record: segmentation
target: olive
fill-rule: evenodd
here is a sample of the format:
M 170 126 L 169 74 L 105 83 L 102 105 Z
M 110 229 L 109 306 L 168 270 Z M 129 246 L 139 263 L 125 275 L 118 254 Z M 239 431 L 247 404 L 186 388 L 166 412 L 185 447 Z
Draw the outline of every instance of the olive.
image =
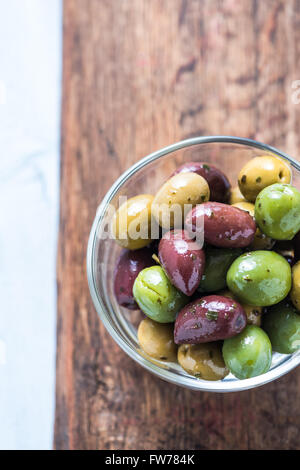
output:
M 206 293 L 215 292 L 222 289 L 226 287 L 226 275 L 229 268 L 234 260 L 242 254 L 242 250 L 239 248 L 234 248 L 230 249 L 207 246 L 205 249 L 205 258 L 206 260 L 204 273 L 202 279 L 198 288 L 199 292 Z
M 194 172 L 203 177 L 207 182 L 209 186 L 210 192 L 210 198 L 212 201 L 223 202 L 227 202 L 229 197 L 230 188 L 230 184 L 228 179 L 224 173 L 219 169 L 213 165 L 209 163 L 203 162 L 189 162 L 182 165 L 173 172 L 172 176 L 179 173 L 186 172 Z
M 182 309 L 177 316 L 174 329 L 174 338 L 176 344 L 194 344 L 211 342 L 220 340 L 234 336 L 243 330 L 247 323 L 246 315 L 242 307 L 239 303 L 228 298 L 217 295 L 210 295 L 191 302 Z
M 237 186 L 231 190 L 231 191 L 229 203 L 232 205 L 239 202 L 246 202 L 246 200 L 240 191 L 239 187 Z
M 114 292 L 119 305 L 132 310 L 139 308 L 134 299 L 132 290 L 134 282 L 140 271 L 147 267 L 153 266 L 154 262 L 152 258 L 152 250 L 148 248 L 144 248 L 135 251 L 123 250 L 118 260 L 114 273 Z
M 244 200 L 233 204 L 231 205 L 233 206 L 246 211 L 253 217 L 254 217 L 254 210 L 255 208 L 254 204 Z
M 245 329 L 236 336 L 225 340 L 223 346 L 223 357 L 226 365 L 233 375 L 240 379 L 245 379 L 257 376 L 266 373 L 270 368 L 272 360 L 272 348 L 270 340 L 265 332 L 260 327 L 253 325 L 247 325 Z
M 140 308 L 147 316 L 160 323 L 167 323 L 174 322 L 177 312 L 188 302 L 188 298 L 174 287 L 170 282 L 163 270 L 160 266 L 152 266 L 141 271 L 134 282 L 133 289 L 133 294 L 136 301 Z
M 206 202 L 193 208 L 187 215 L 185 222 L 186 228 L 190 234 L 199 235 L 203 235 L 204 230 L 204 239 L 206 243 L 214 246 L 226 248 L 239 248 L 248 247 L 253 241 L 256 229 L 256 225 L 253 218 L 246 212 L 233 206 L 216 202 Z
M 271 238 L 278 240 L 292 240 L 300 228 L 300 192 L 295 188 L 287 184 L 274 184 L 262 190 L 257 197 L 255 205 L 255 219 L 261 231 Z
M 182 344 L 178 349 L 178 362 L 186 372 L 200 379 L 212 381 L 222 380 L 229 372 L 225 365 L 222 355 L 222 350 L 221 343 L 217 342 L 209 342 L 211 343 L 196 344 L 198 345 Z
M 232 264 L 227 273 L 227 283 L 228 287 L 241 302 L 251 305 L 258 306 L 269 306 L 277 303 L 284 299 L 290 291 L 291 285 L 291 269 L 287 261 L 280 255 L 271 251 L 258 250 L 244 254 L 235 260 Z
M 176 362 L 177 358 L 177 347 L 174 342 L 173 335 L 173 325 L 158 323 L 148 318 L 143 319 L 138 328 L 138 340 L 141 347 L 148 355 L 156 359 L 164 361 Z
M 115 213 L 112 220 L 112 232 L 118 244 L 125 248 L 132 250 L 140 249 L 148 245 L 151 241 L 150 235 L 151 233 L 151 206 L 153 199 L 152 195 L 145 194 L 133 197 L 124 202 Z
M 252 306 L 247 304 L 241 303 L 241 305 L 246 315 L 247 319 L 247 324 L 251 324 L 259 326 L 261 326 L 262 308 L 263 307 L 256 306 Z M 222 291 L 218 293 L 218 295 L 230 298 L 234 300 L 237 300 L 235 296 L 228 290 L 224 291 Z
M 291 179 L 291 172 L 290 168 L 286 162 L 279 158 L 271 155 L 266 155 L 264 156 L 256 157 L 246 163 L 246 164 L 239 173 L 238 182 L 240 190 L 247 201 L 254 202 L 258 194 L 265 188 L 276 183 L 290 183 Z
M 292 289 L 290 294 L 291 300 L 296 309 L 300 311 L 300 261 L 299 261 L 293 266 L 292 271 Z
M 182 223 L 188 208 L 192 208 L 196 205 L 209 200 L 210 193 L 208 184 L 202 176 L 192 172 L 188 172 L 186 173 L 179 173 L 167 180 L 157 193 L 154 198 L 152 206 L 152 213 L 159 225 L 165 229 L 169 230 L 174 227 L 182 228 Z
M 272 238 L 268 237 L 258 228 L 257 227 L 255 234 L 253 242 L 247 247 L 251 250 L 270 250 L 274 246 L 275 242 Z M 253 217 L 255 212 L 255 207 L 253 203 L 247 202 L 241 202 L 233 204 L 233 206 L 246 211 Z
M 182 292 L 190 297 L 194 293 L 198 286 L 203 274 L 205 263 L 205 256 L 204 252 L 194 240 L 190 239 L 187 232 L 183 230 L 173 230 L 165 234 L 161 240 L 159 246 L 159 259 L 162 267 L 173 285 Z
M 300 316 L 294 307 L 286 302 L 284 301 L 271 307 L 263 317 L 263 327 L 270 339 L 274 351 L 285 354 L 291 354 L 300 348 Z

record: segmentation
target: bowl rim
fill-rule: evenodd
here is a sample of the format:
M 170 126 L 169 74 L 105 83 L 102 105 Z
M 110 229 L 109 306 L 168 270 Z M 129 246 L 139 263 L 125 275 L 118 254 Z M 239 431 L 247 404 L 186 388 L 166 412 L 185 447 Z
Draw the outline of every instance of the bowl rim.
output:
M 285 159 L 295 168 L 300 172 L 300 164 L 286 153 L 281 151 L 274 147 L 251 139 L 241 137 L 221 135 L 214 136 L 203 136 L 195 137 L 183 140 L 153 152 L 135 163 L 118 178 L 105 195 L 97 210 L 91 229 L 88 242 L 86 263 L 87 261 L 87 275 L 89 288 L 94 306 L 102 322 L 107 330 L 118 345 L 135 361 L 147 370 L 165 381 L 190 389 L 199 391 L 216 392 L 222 393 L 243 391 L 261 386 L 270 382 L 286 374 L 300 364 L 300 350 L 291 355 L 286 355 L 287 359 L 282 363 L 271 369 L 266 373 L 256 377 L 242 380 L 236 379 L 228 381 L 201 381 L 189 376 L 182 375 L 178 382 L 178 376 L 169 370 L 161 367 L 152 362 L 132 349 L 123 338 L 114 329 L 102 311 L 107 309 L 102 299 L 98 294 L 96 287 L 94 267 L 93 264 L 94 253 L 97 237 L 98 228 L 103 219 L 107 206 L 124 183 L 139 170 L 150 163 L 166 155 L 181 149 L 199 144 L 214 143 L 229 143 L 238 144 L 273 153 Z

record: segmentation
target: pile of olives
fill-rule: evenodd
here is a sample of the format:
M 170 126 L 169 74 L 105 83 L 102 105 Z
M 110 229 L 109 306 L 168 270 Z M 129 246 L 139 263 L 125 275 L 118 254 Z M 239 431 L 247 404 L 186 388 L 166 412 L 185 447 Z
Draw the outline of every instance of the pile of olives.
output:
M 114 290 L 117 301 L 122 307 L 141 310 L 145 316 L 138 328 L 138 340 L 143 353 L 159 361 L 177 361 L 186 372 L 202 380 L 221 380 L 230 372 L 239 379 L 246 379 L 266 373 L 271 366 L 272 351 L 290 355 L 300 348 L 300 192 L 291 185 L 291 169 L 285 161 L 273 155 L 264 155 L 251 159 L 242 169 L 238 177 L 238 186 L 232 189 L 228 179 L 222 171 L 209 163 L 201 162 L 187 163 L 178 168 L 154 195 L 145 194 L 133 197 L 120 206 L 113 219 L 112 226 L 114 238 L 123 248 L 114 273 Z M 173 205 L 190 208 L 179 226 L 172 210 Z M 159 241 L 151 239 L 151 221 L 159 227 Z M 203 244 L 197 237 L 202 229 Z

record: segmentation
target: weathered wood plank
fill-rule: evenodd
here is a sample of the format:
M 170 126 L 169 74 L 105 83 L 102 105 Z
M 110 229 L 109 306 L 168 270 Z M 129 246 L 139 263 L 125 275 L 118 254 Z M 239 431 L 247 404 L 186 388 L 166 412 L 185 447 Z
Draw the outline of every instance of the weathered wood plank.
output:
M 85 259 L 88 235 L 97 205 L 116 177 L 131 164 L 154 150 L 188 136 L 211 134 L 230 134 L 256 138 L 284 149 L 294 156 L 299 156 L 299 142 L 300 106 L 294 105 L 291 99 L 291 82 L 300 78 L 300 0 L 281 1 L 191 0 L 64 0 L 64 40 L 60 232 L 58 254 L 58 319 L 55 448 L 63 449 L 299 449 L 299 371 L 294 371 L 276 382 L 253 391 L 224 395 L 191 392 L 163 382 L 143 370 L 118 348 L 100 323 L 90 299 L 86 278 Z

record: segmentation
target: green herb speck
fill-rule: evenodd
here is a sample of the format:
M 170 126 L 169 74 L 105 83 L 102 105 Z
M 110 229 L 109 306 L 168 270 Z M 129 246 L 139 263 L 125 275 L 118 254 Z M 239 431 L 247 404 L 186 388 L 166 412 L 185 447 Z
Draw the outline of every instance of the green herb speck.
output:
M 217 321 L 218 319 L 218 312 L 209 310 L 206 313 L 206 318 L 210 321 Z

